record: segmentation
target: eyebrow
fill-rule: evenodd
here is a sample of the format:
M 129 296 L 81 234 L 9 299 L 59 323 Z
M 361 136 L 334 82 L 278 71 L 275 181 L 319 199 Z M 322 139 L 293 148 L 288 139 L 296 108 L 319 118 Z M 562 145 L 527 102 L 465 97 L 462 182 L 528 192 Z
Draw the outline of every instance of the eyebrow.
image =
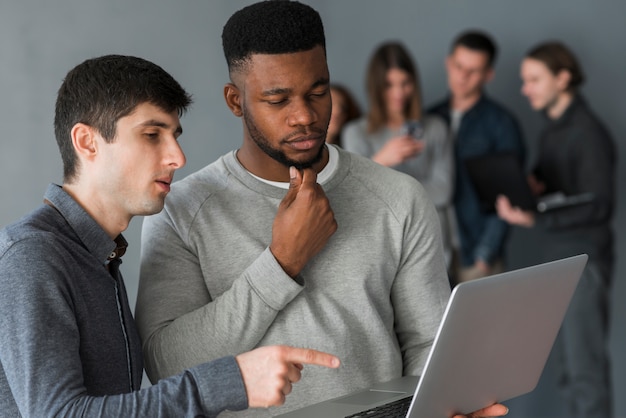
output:
M 291 93 L 294 89 L 284 88 L 274 88 L 272 89 L 266 90 L 262 92 L 262 96 L 267 96 L 282 95 Z M 323 77 L 313 83 L 310 88 L 314 89 L 320 86 L 325 86 L 329 85 L 329 78 Z
M 161 121 L 153 119 L 151 119 L 141 123 L 139 126 L 146 127 L 158 127 L 166 129 L 170 129 L 170 125 Z M 179 124 L 176 128 L 174 132 L 176 134 L 177 134 L 181 135 L 183 131 L 182 126 Z

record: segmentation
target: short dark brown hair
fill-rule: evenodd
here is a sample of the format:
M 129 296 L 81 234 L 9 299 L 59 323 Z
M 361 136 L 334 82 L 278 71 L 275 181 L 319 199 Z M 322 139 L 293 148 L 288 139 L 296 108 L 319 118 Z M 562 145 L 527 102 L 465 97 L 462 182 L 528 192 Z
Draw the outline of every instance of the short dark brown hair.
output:
M 558 41 L 550 41 L 538 45 L 532 48 L 526 55 L 526 57 L 540 61 L 544 63 L 555 76 L 561 71 L 565 70 L 570 73 L 570 78 L 567 90 L 574 93 L 585 81 L 585 76 L 574 53 L 566 46 L 562 43 Z
M 192 103 L 191 97 L 172 76 L 156 64 L 138 57 L 117 55 L 107 55 L 87 60 L 73 68 L 66 76 L 58 92 L 55 109 L 54 125 L 56 138 L 63 162 L 64 182 L 71 183 L 77 173 L 78 158 L 73 147 L 71 131 L 75 124 L 83 123 L 96 129 L 108 143 L 115 139 L 117 120 L 131 114 L 137 106 L 143 103 L 151 103 L 169 113 L 175 111 L 181 116 Z
M 490 35 L 483 31 L 477 30 L 469 30 L 459 34 L 452 44 L 450 53 L 453 53 L 456 48 L 460 46 L 487 54 L 489 67 L 493 67 L 497 58 L 498 50 L 497 46 L 494 40 Z

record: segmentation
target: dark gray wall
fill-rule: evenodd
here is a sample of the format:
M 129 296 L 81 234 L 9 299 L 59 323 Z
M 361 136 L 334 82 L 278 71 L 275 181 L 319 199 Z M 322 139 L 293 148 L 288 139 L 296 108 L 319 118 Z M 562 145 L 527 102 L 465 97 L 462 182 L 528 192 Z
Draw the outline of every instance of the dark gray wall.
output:
M 47 182 L 61 182 L 61 165 L 53 135 L 52 125 L 55 94 L 66 72 L 86 58 L 109 53 L 134 54 L 151 60 L 162 66 L 195 95 L 195 105 L 183 121 L 185 132 L 181 143 L 188 157 L 188 165 L 177 174 L 179 179 L 239 145 L 241 138 L 240 122 L 227 111 L 222 98 L 222 87 L 227 78 L 220 42 L 221 28 L 232 12 L 252 2 L 245 0 L 185 0 L 178 2 L 163 0 L 3 0 L 0 4 L 0 125 L 3 131 L 0 146 L 0 196 L 0 226 L 6 225 L 39 204 Z M 621 0 L 525 0 L 417 0 L 311 0 L 310 4 L 320 11 L 326 26 L 328 57 L 332 78 L 349 86 L 364 104 L 363 83 L 364 69 L 372 49 L 382 40 L 397 39 L 403 40 L 415 57 L 421 72 L 425 103 L 430 104 L 446 92 L 443 63 L 451 38 L 462 29 L 473 27 L 486 29 L 495 35 L 501 48 L 496 78 L 487 91 L 513 110 L 522 122 L 532 157 L 540 122 L 519 93 L 519 63 L 525 51 L 535 43 L 550 38 L 563 39 L 577 53 L 588 75 L 588 82 L 582 91 L 607 124 L 619 146 L 618 191 L 624 188 L 626 118 L 622 117 L 626 93 L 623 72 L 626 67 L 624 50 L 626 3 Z M 620 193 L 615 222 L 618 260 L 616 266 L 611 349 L 613 353 L 616 394 L 624 393 L 626 386 L 626 338 L 623 330 L 626 312 L 619 303 L 626 292 L 623 277 L 626 273 L 625 260 L 619 257 L 624 251 L 626 227 L 624 195 Z M 513 403 L 512 416 L 560 416 L 559 399 L 547 378 L 535 393 Z M 125 258 L 124 267 L 132 305 L 135 299 L 138 270 L 140 220 L 134 220 L 126 234 L 132 246 Z M 513 266 L 522 266 L 533 262 L 533 232 L 515 230 L 510 243 L 510 259 Z M 617 415 L 626 417 L 626 401 L 622 397 L 615 400 Z

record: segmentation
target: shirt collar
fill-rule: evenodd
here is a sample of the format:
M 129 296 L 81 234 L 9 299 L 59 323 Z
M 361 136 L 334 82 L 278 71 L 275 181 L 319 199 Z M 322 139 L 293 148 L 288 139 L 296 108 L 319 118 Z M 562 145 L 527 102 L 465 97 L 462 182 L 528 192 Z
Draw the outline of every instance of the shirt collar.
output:
M 50 184 L 47 189 L 44 195 L 44 202 L 48 204 L 58 211 L 78 237 L 86 249 L 105 265 L 112 259 L 119 258 L 125 253 L 128 243 L 121 234 L 113 241 L 102 228 L 61 186 L 54 184 Z
M 327 144 L 328 153 L 329 157 L 328 162 L 324 168 L 318 173 L 317 177 L 317 181 L 320 185 L 324 185 L 332 176 L 336 170 L 338 163 L 339 155 L 338 157 L 338 152 L 334 145 Z M 253 174 L 248 171 L 250 175 L 259 180 L 267 184 L 277 187 L 285 189 L 289 189 L 291 183 L 287 182 L 282 182 L 270 181 L 257 176 Z

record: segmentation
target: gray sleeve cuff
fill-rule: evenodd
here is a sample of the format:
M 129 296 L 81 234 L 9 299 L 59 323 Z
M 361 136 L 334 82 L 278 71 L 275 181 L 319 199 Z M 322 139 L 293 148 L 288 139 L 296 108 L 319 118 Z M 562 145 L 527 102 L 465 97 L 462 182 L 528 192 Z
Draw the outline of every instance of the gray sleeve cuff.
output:
M 248 400 L 244 384 L 238 364 L 233 356 L 228 356 L 206 363 L 204 363 L 189 370 L 196 382 L 201 402 L 204 409 L 208 416 L 217 416 L 221 411 L 226 410 L 238 411 L 248 408 Z
M 304 281 L 301 275 L 294 279 L 287 275 L 275 258 L 268 247 L 254 263 L 247 269 L 246 273 L 247 279 L 251 287 L 267 305 L 276 310 L 281 310 L 299 294 L 303 289 Z

